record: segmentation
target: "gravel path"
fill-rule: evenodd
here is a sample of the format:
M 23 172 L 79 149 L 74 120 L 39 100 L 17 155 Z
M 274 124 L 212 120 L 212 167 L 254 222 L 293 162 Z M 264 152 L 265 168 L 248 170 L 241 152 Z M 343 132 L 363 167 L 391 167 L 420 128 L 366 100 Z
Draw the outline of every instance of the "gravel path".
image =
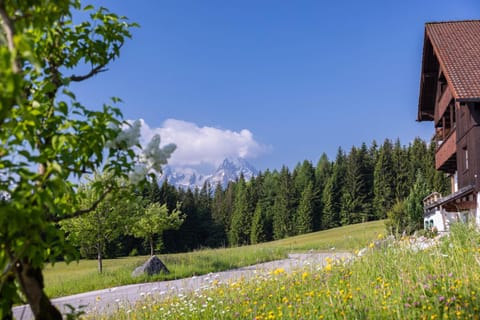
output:
M 64 313 L 69 311 L 68 304 L 78 310 L 80 308 L 90 314 L 103 314 L 116 310 L 121 307 L 132 305 L 138 300 L 151 295 L 159 296 L 173 294 L 186 293 L 207 288 L 214 282 L 221 282 L 230 281 L 242 278 L 248 278 L 260 273 L 267 273 L 278 268 L 282 268 L 287 272 L 291 271 L 297 268 L 303 268 L 307 267 L 316 268 L 322 268 L 326 263 L 326 258 L 339 259 L 351 259 L 354 255 L 344 252 L 331 252 L 327 253 L 290 254 L 287 259 L 279 260 L 222 272 L 212 273 L 206 275 L 176 280 L 129 285 L 100 290 L 53 299 L 53 303 Z M 15 320 L 33 319 L 29 306 L 24 305 L 13 308 Z

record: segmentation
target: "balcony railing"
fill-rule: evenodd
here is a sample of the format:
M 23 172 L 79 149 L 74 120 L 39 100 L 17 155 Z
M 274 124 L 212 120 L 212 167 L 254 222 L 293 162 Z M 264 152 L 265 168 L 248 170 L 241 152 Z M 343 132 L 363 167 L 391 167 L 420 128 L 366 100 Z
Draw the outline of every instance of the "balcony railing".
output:
M 456 154 L 456 130 L 451 130 L 448 136 L 442 141 L 438 147 L 435 155 L 436 169 L 444 171 L 451 171 L 452 167 L 456 167 L 456 162 L 454 157 Z

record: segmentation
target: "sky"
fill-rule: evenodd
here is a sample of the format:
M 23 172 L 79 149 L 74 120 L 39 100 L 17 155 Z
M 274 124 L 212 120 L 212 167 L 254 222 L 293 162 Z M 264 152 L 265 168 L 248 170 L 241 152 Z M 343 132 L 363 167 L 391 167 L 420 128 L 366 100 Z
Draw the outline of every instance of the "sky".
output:
M 424 22 L 475 19 L 480 18 L 480 0 L 374 0 L 354 1 L 272 0 L 212 1 L 120 0 L 98 1 L 93 2 L 140 24 L 122 50 L 121 56 L 109 66 L 109 70 L 75 87 L 76 94 L 86 105 L 99 106 L 113 96 L 122 98 L 121 109 L 126 120 L 143 119 L 145 138 L 159 132 L 163 143 L 176 143 L 178 148 L 170 160 L 171 165 L 211 167 L 218 165 L 225 157 L 243 156 L 260 171 L 278 169 L 285 165 L 291 168 L 306 159 L 315 165 L 324 151 L 332 161 L 340 147 L 347 151 L 363 142 L 369 146 L 374 139 L 381 144 L 386 138 L 409 144 L 416 136 L 429 140 L 433 133 L 433 124 L 416 122 L 424 31 Z

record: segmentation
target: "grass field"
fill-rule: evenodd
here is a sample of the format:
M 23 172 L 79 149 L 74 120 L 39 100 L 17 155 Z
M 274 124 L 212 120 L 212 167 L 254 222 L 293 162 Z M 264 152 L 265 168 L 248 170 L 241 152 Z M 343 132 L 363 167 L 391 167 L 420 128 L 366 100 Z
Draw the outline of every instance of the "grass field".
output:
M 230 269 L 283 258 L 289 253 L 298 252 L 332 250 L 330 249 L 353 251 L 367 245 L 370 240 L 376 238 L 378 234 L 383 233 L 385 228 L 383 220 L 347 226 L 256 245 L 234 248 L 208 249 L 187 253 L 160 255 L 160 258 L 170 270 L 170 274 L 147 277 L 132 278 L 131 273 L 135 267 L 146 261 L 147 257 L 129 257 L 104 260 L 104 274 L 98 274 L 96 260 L 82 260 L 77 263 L 58 263 L 45 269 L 44 274 L 47 293 L 51 298 L 116 286 L 142 282 L 175 279 Z
M 414 250 L 407 245 L 411 242 L 406 239 L 387 247 L 374 249 L 372 244 L 369 248 L 367 254 L 347 264 L 330 260 L 325 267 L 317 268 L 306 267 L 289 273 L 279 268 L 266 275 L 258 275 L 252 279 L 213 284 L 206 290 L 157 299 L 153 296 L 120 310 L 115 314 L 102 316 L 108 319 L 193 319 L 253 319 L 257 320 L 274 319 L 473 319 L 480 319 L 480 234 L 476 228 L 463 225 L 453 225 L 450 236 L 442 238 L 437 245 L 425 250 Z

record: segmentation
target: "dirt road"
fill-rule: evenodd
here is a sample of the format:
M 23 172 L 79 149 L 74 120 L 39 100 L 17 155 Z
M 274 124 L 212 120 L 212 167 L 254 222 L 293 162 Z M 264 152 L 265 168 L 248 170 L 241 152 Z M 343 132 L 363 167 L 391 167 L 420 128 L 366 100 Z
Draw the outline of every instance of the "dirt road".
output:
M 290 254 L 288 259 L 279 260 L 222 272 L 212 273 L 200 276 L 176 280 L 129 285 L 100 290 L 53 299 L 53 303 L 64 313 L 71 311 L 66 305 L 83 310 L 88 314 L 104 314 L 115 310 L 133 305 L 138 300 L 146 297 L 152 295 L 158 296 L 192 292 L 193 291 L 207 288 L 214 282 L 221 282 L 232 281 L 242 278 L 248 278 L 261 273 L 270 272 L 278 268 L 283 268 L 287 273 L 297 268 L 322 268 L 326 263 L 326 258 L 329 257 L 335 259 L 351 259 L 354 255 L 344 252 L 330 252 L 326 253 Z M 17 306 L 13 309 L 15 319 L 19 320 L 32 319 L 32 315 L 29 306 Z

